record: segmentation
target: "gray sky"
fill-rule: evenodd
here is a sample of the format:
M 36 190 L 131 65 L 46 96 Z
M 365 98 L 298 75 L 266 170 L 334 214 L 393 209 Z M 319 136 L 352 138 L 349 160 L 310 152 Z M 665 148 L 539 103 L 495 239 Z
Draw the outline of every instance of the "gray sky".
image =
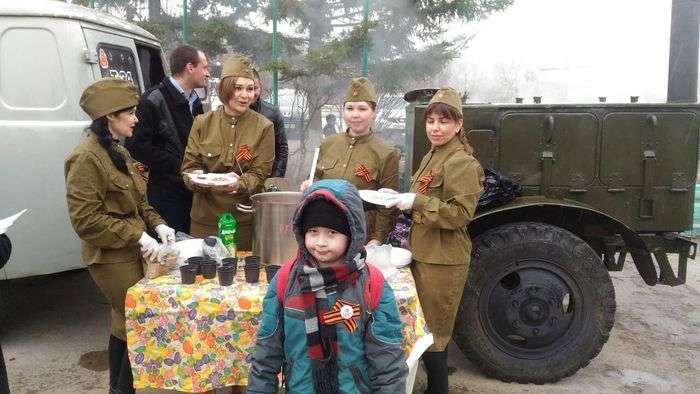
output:
M 630 95 L 640 95 L 643 102 L 664 102 L 666 95 L 671 6 L 671 0 L 516 0 L 512 7 L 483 21 L 453 28 L 450 33 L 477 34 L 453 70 L 471 70 L 478 79 L 489 80 L 497 68 L 511 70 L 517 77 L 517 93 L 521 96 L 543 95 L 545 102 L 583 102 L 597 101 L 597 96 L 608 96 L 608 101 L 627 102 Z

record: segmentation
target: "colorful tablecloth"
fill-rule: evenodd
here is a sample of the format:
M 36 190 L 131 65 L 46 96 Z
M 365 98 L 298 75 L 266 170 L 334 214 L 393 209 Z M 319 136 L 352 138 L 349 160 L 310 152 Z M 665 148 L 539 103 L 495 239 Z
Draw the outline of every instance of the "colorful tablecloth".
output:
M 249 363 L 254 349 L 256 333 L 262 308 L 262 301 L 268 285 L 263 271 L 260 275 L 260 282 L 256 284 L 245 283 L 243 270 L 239 267 L 233 286 L 221 287 L 216 279 L 203 281 L 200 276 L 194 285 L 181 285 L 179 276 L 165 276 L 150 280 L 144 279 L 129 289 L 126 298 L 126 318 L 127 340 L 135 388 L 171 389 L 190 392 L 201 392 L 220 387 L 247 384 Z M 398 307 L 403 323 L 404 348 L 409 355 L 414 345 L 422 338 L 426 339 L 429 335 L 415 289 L 415 284 L 409 268 L 402 268 L 389 282 L 395 293 Z

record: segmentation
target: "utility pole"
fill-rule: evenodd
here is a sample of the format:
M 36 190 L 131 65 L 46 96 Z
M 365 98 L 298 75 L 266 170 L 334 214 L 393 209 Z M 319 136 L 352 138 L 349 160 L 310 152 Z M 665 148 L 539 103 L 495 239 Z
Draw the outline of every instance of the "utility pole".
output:
M 184 44 L 187 44 L 187 38 L 188 34 L 187 29 L 187 0 L 183 0 L 182 5 L 182 19 L 181 24 L 182 36 L 182 40 Z
M 272 12 L 272 60 L 275 65 L 278 59 L 277 36 L 278 3 L 278 0 L 271 0 Z M 273 104 L 276 108 L 278 105 L 278 71 L 276 66 L 272 73 L 272 98 Z
M 368 57 L 369 35 L 368 23 L 369 17 L 369 0 L 364 0 L 364 14 L 363 23 L 367 29 L 364 35 L 364 40 L 362 56 L 362 72 L 363 76 L 368 76 Z

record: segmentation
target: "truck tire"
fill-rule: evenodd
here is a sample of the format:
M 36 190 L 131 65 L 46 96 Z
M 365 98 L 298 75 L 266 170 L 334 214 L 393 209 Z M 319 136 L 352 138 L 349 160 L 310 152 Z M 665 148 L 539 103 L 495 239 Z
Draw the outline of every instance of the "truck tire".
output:
M 544 384 L 557 381 L 572 374 L 589 363 L 601 350 L 613 326 L 616 306 L 614 287 L 605 266 L 590 246 L 569 231 L 547 224 L 528 222 L 503 225 L 488 231 L 475 239 L 471 265 L 455 326 L 454 339 L 465 355 L 488 375 L 507 382 Z

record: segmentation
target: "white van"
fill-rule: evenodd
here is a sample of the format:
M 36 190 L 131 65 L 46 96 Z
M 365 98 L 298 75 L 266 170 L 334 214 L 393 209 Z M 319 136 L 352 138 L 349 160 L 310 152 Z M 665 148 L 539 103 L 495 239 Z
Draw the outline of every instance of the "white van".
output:
M 81 139 L 90 121 L 79 105 L 79 98 L 84 88 L 92 82 L 103 77 L 110 76 L 131 80 L 142 92 L 162 80 L 165 74 L 163 53 L 157 38 L 143 29 L 114 17 L 83 7 L 56 1 L 25 1 L 0 2 L 0 217 L 6 217 L 27 207 L 30 211 L 22 216 L 8 233 L 13 243 L 13 252 L 10 261 L 0 272 L 0 279 L 10 279 L 58 272 L 83 267 L 78 239 L 72 228 L 67 214 L 63 168 L 64 160 Z

